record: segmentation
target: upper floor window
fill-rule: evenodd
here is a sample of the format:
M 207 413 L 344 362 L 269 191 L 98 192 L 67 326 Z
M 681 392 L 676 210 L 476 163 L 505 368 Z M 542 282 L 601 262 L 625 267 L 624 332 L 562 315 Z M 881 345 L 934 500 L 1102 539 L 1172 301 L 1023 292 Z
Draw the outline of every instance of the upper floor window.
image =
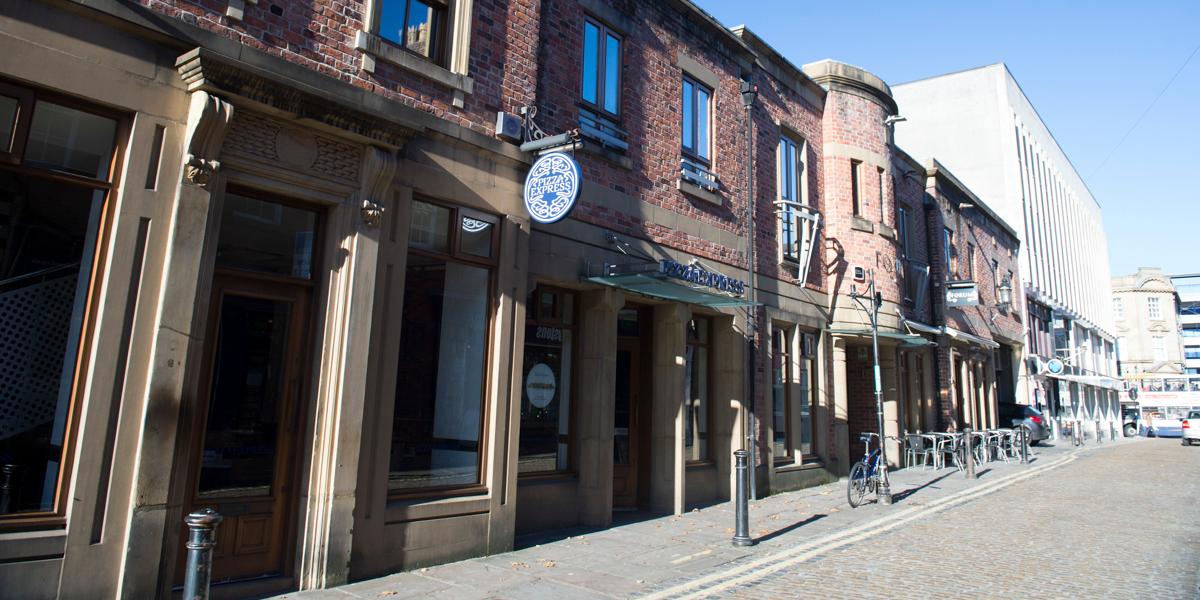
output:
M 1162 336 L 1153 336 L 1153 360 L 1158 361 L 1166 360 L 1165 338 Z
M 620 113 L 620 97 L 621 85 L 620 78 L 622 38 L 610 29 L 590 19 L 585 21 L 584 32 L 581 96 L 583 101 L 612 117 L 617 117 Z
M 879 215 L 879 218 L 881 225 L 884 221 L 884 209 L 886 204 L 885 200 L 886 196 L 886 178 L 884 169 L 877 167 L 878 181 Z
M 1113 298 L 1113 305 L 1112 305 L 1114 320 L 1125 320 L 1124 310 L 1124 306 L 1122 298 Z
M 446 3 L 440 0 L 379 0 L 379 35 L 409 51 L 429 59 L 436 64 L 442 64 L 445 60 L 446 17 L 448 10 Z
M 953 233 L 949 228 L 944 228 L 943 242 L 944 266 L 947 278 L 949 278 L 953 272 L 952 263 Z
M 908 209 L 902 206 L 897 210 L 897 221 L 896 226 L 900 252 L 902 258 L 908 258 L 910 254 L 909 242 L 908 223 Z
M 711 160 L 710 136 L 712 89 L 685 75 L 683 79 L 682 92 L 682 150 L 685 155 L 702 163 L 707 166 Z
M 862 217 L 863 209 L 861 187 L 861 161 L 851 160 L 851 185 L 852 203 L 853 215 Z
M 1150 320 L 1162 320 L 1163 317 L 1161 307 L 1160 298 L 1154 297 L 1147 298 L 1148 315 Z
M 974 266 L 975 248 L 974 244 L 968 242 L 967 248 L 966 267 L 966 273 L 967 279 L 974 280 Z
M 799 262 L 801 258 L 804 233 L 803 224 L 800 220 L 800 212 L 793 203 L 809 205 L 807 182 L 806 155 L 807 148 L 805 142 L 782 136 L 779 142 L 778 152 L 779 176 L 778 184 L 779 198 L 783 201 L 780 206 L 780 240 L 783 258 L 790 261 Z

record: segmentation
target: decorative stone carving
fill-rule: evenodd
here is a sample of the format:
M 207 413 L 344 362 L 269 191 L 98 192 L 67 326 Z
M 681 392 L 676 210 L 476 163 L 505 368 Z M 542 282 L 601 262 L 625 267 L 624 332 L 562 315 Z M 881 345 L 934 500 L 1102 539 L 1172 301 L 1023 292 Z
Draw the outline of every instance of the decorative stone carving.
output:
M 372 228 L 380 225 L 385 208 L 384 203 L 384 197 L 391 185 L 392 180 L 397 168 L 398 161 L 395 153 L 372 146 L 368 148 L 363 166 L 363 179 L 362 192 L 364 197 L 361 209 L 364 223 Z
M 314 135 L 307 131 L 293 127 L 280 128 L 275 137 L 275 153 L 281 161 L 294 169 L 304 171 L 312 168 L 318 156 L 319 151 L 317 141 Z
M 184 176 L 186 181 L 197 185 L 206 186 L 220 166 L 218 157 L 234 111 L 232 104 L 222 99 L 203 91 L 192 92 L 188 119 Z
M 229 159 L 246 157 L 295 172 L 343 182 L 352 185 L 360 183 L 360 171 L 363 161 L 363 146 L 324 135 L 307 129 L 300 125 L 252 111 L 243 110 L 236 115 L 230 128 L 224 147 L 225 156 Z

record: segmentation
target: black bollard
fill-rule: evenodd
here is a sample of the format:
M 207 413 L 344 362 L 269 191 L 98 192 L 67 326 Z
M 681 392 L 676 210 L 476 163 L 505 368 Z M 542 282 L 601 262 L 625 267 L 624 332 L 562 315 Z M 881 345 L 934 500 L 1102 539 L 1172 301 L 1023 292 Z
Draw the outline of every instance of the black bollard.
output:
M 1103 437 L 1101 427 L 1101 422 L 1097 419 L 1095 422 L 1096 435 L 1096 439 L 1097 443 L 1103 442 Z
M 1029 441 L 1028 437 L 1030 432 L 1028 427 L 1022 426 L 1020 428 L 1020 449 L 1021 453 L 1020 464 L 1028 464 L 1028 453 Z
M 965 427 L 962 432 L 963 436 L 965 463 L 965 471 L 966 479 L 972 480 L 976 479 L 975 466 L 973 451 L 971 429 L 970 427 Z
M 745 450 L 734 451 L 735 459 L 736 488 L 735 509 L 735 534 L 732 539 L 732 544 L 736 546 L 752 546 L 754 542 L 749 535 L 748 502 L 749 478 L 748 460 L 749 452 Z
M 184 520 L 189 529 L 189 538 L 186 544 L 188 552 L 182 600 L 207 600 L 209 596 L 213 550 L 216 544 L 216 528 L 222 520 L 221 515 L 211 508 L 206 508 L 189 514 Z

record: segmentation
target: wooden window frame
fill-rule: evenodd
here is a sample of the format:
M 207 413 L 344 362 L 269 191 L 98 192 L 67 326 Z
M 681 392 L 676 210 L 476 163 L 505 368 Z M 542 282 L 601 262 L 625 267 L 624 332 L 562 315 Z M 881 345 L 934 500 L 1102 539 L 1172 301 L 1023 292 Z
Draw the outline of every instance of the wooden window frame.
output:
M 547 284 L 536 283 L 531 293 L 536 297 L 543 292 L 551 292 L 559 295 L 560 301 L 553 319 L 544 318 L 538 310 L 532 310 L 527 306 L 527 315 L 534 314 L 533 318 L 526 317 L 526 325 L 542 325 L 571 331 L 571 362 L 564 368 L 569 368 L 571 373 L 571 383 L 568 390 L 571 396 L 568 419 L 569 425 L 567 435 L 568 459 L 566 469 L 560 469 L 522 473 L 519 469 L 520 453 L 519 444 L 517 451 L 518 464 L 516 468 L 519 480 L 551 479 L 575 476 L 578 472 L 578 440 L 577 431 L 578 399 L 577 395 L 578 385 L 577 354 L 579 329 L 580 309 L 579 294 L 572 290 Z M 570 298 L 573 304 L 572 323 L 567 323 L 562 320 L 561 298 Z
M 407 23 L 413 0 L 375 0 L 372 8 L 373 12 L 374 34 L 385 43 L 398 48 L 412 55 L 428 61 L 443 68 L 447 67 L 450 42 L 450 25 L 452 21 L 453 0 L 418 0 L 427 4 L 434 9 L 434 19 L 431 27 L 432 37 L 430 54 L 426 56 L 409 48 L 406 43 L 407 31 L 401 36 L 400 40 L 393 40 L 383 35 L 380 22 L 384 4 L 391 2 L 403 2 L 404 23 Z
M 27 87 L 0 78 L 0 93 L 18 99 L 18 114 L 14 121 L 14 130 L 9 151 L 0 153 L 0 169 L 23 175 L 58 181 L 104 191 L 90 271 L 71 383 L 52 510 L 0 515 L 0 533 L 66 527 L 67 494 L 72 481 L 70 476 L 77 448 L 79 424 L 89 367 L 86 358 L 90 355 L 99 318 L 102 282 L 111 238 L 114 233 L 118 202 L 114 201 L 114 181 L 120 181 L 120 168 L 127 148 L 132 122 L 130 115 L 69 96 L 38 88 Z M 23 165 L 24 152 L 35 108 L 38 101 L 45 101 L 111 119 L 116 121 L 107 179 L 91 178 L 40 167 Z
M 625 35 L 607 25 L 602 21 L 590 15 L 585 15 L 584 20 L 584 32 L 589 24 L 597 28 L 598 37 L 596 73 L 596 103 L 588 102 L 583 96 L 583 64 L 586 59 L 586 54 L 582 53 L 581 59 L 580 82 L 580 102 L 598 114 L 611 119 L 615 124 L 620 122 L 624 98 L 624 79 L 622 70 L 625 50 Z M 617 108 L 616 112 L 608 111 L 604 106 L 606 88 L 607 48 L 609 35 L 617 39 L 619 45 L 618 49 L 617 82 L 616 102 Z
M 783 419 L 788 426 L 784 433 L 783 454 L 772 454 L 772 462 L 775 467 L 795 463 L 795 436 L 791 426 L 795 400 L 790 389 L 795 376 L 793 365 L 796 339 L 799 329 L 795 324 L 772 321 L 771 326 L 772 334 L 771 345 L 772 363 L 771 378 L 774 386 L 774 371 L 777 361 L 783 361 L 783 370 L 782 377 L 784 410 Z M 772 397 L 771 424 L 771 448 L 774 453 L 775 435 L 775 414 L 774 397 Z M 781 332 L 784 337 L 781 349 L 774 336 Z
M 706 84 L 684 71 L 681 78 L 680 107 L 681 121 L 681 153 L 690 160 L 701 165 L 707 169 L 711 169 L 713 161 L 714 147 L 713 148 L 714 130 L 713 124 L 715 97 L 715 91 Z M 697 153 L 695 148 L 696 142 L 700 139 L 697 135 L 697 125 L 700 121 L 696 118 L 697 96 L 697 89 L 707 90 L 708 100 L 706 104 L 707 139 L 708 157 L 704 157 Z M 682 119 L 686 117 L 683 113 L 683 83 L 688 83 L 692 85 L 692 140 L 683 139 Z M 688 145 L 689 140 L 692 145 Z
M 488 268 L 487 305 L 485 310 L 487 317 L 484 356 L 488 357 L 496 347 L 494 332 L 497 304 L 496 293 L 500 240 L 500 217 L 463 206 L 423 196 L 414 196 L 412 203 L 421 202 L 450 210 L 450 231 L 447 242 L 448 253 L 435 252 L 413 247 L 406 242 L 405 249 L 407 254 Z M 430 499 L 487 494 L 486 472 L 489 465 L 486 444 L 492 432 L 489 426 L 490 404 L 488 395 L 489 383 L 493 376 L 490 360 L 484 360 L 480 396 L 480 426 L 478 458 L 478 481 L 471 484 L 392 489 L 384 482 L 388 501 L 401 501 L 415 499 Z M 496 233 L 493 238 L 493 257 L 489 259 L 462 253 L 460 247 L 459 232 L 463 215 L 493 223 Z M 394 421 L 388 433 L 389 444 L 393 437 Z M 386 473 L 390 478 L 391 466 L 389 461 Z M 411 233 L 405 232 L 406 239 Z

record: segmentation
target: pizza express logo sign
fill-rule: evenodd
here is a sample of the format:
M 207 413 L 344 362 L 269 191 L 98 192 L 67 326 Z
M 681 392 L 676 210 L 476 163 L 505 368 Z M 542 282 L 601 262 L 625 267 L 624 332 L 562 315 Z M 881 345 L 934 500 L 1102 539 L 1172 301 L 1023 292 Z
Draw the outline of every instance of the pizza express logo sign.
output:
M 745 291 L 745 282 L 731 278 L 722 274 L 710 271 L 700 266 L 694 265 L 686 265 L 670 260 L 662 260 L 660 264 L 660 272 L 669 277 L 712 288 L 739 296 L 743 295 Z
M 558 151 L 541 156 L 531 167 L 525 183 L 523 197 L 526 208 L 531 217 L 539 223 L 550 224 L 561 220 L 567 216 L 575 205 L 581 186 L 581 171 L 577 162 L 568 155 Z

